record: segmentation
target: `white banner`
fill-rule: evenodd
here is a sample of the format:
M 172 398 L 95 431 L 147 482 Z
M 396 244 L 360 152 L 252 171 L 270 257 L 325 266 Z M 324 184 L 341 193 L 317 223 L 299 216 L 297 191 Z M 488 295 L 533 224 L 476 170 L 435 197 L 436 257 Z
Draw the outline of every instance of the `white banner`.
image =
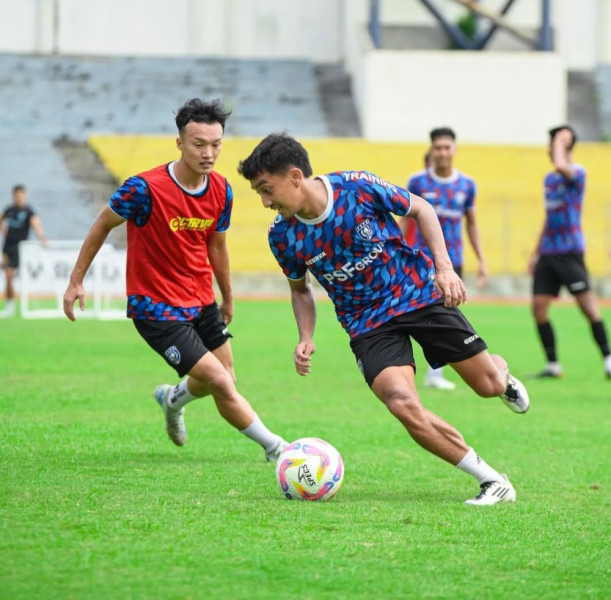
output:
M 36 241 L 26 241 L 19 244 L 20 259 L 19 282 L 21 303 L 20 310 L 23 318 L 52 318 L 63 317 L 63 295 L 67 287 L 70 275 L 78 256 L 82 241 L 51 241 L 46 246 Z M 111 244 L 105 244 L 99 251 L 90 268 L 84 281 L 87 307 L 85 312 L 79 313 L 79 317 L 118 318 L 125 318 L 125 267 L 126 251 L 115 249 Z M 122 309 L 111 306 L 111 300 L 122 300 Z

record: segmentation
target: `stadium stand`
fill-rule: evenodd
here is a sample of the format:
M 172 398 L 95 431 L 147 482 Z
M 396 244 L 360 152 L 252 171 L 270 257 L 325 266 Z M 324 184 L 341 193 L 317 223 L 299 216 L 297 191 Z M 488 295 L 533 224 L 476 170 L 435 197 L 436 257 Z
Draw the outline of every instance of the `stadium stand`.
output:
M 358 135 L 358 127 L 344 72 L 338 67 L 315 68 L 310 62 L 295 60 L 239 60 L 229 59 L 125 57 L 94 58 L 62 56 L 0 55 L 0 104 L 5 108 L 0 115 L 0 189 L 9 203 L 11 185 L 20 181 L 27 185 L 31 202 L 40 213 L 49 237 L 56 239 L 78 239 L 84 236 L 114 182 L 97 173 L 90 157 L 79 157 L 79 146 L 93 134 L 122 134 L 175 135 L 172 112 L 189 97 L 220 98 L 235 110 L 228 123 L 227 136 L 262 136 L 273 130 L 285 129 L 298 136 Z M 324 107 L 319 90 L 319 78 L 326 91 Z M 79 169 L 90 169 L 91 177 L 79 176 Z M 339 109 L 333 111 L 333 96 L 340 100 Z M 101 184 L 92 189 L 89 185 L 91 178 Z
M 41 216 L 50 239 L 81 240 L 120 178 L 175 157 L 172 111 L 190 97 L 220 98 L 235 109 L 225 134 L 234 141 L 226 146 L 218 166 L 231 180 L 237 195 L 231 240 L 234 270 L 254 276 L 246 285 L 265 289 L 266 279 L 258 271 L 277 272 L 264 240 L 270 218 L 235 172 L 236 162 L 247 154 L 257 139 L 271 131 L 286 130 L 300 138 L 308 138 L 317 172 L 346 168 L 365 168 L 402 185 L 426 149 L 424 144 L 369 144 L 358 139 L 359 129 L 348 79 L 340 66 L 316 66 L 306 61 L 179 58 L 85 58 L 53 56 L 0 55 L 0 103 L 7 108 L 0 116 L 0 186 L 8 203 L 11 185 L 21 181 L 28 186 L 29 198 Z M 479 185 L 478 212 L 491 274 L 501 277 L 494 293 L 526 292 L 524 274 L 526 259 L 542 222 L 541 180 L 548 166 L 543 147 L 472 147 L 461 144 L 459 168 L 474 176 Z M 590 263 L 594 276 L 608 275 L 609 197 L 606 182 L 609 146 L 580 144 L 576 158 L 588 166 L 590 177 L 584 224 L 588 232 Z M 125 231 L 122 227 L 108 239 L 113 245 L 123 246 Z M 88 139 L 103 162 L 88 150 Z M 470 257 L 467 252 L 465 270 L 468 275 Z

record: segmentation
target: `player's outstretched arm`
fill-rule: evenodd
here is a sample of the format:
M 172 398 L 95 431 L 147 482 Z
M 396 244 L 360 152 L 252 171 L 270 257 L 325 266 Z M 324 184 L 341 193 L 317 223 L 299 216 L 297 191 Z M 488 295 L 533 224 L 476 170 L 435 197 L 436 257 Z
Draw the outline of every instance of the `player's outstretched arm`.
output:
M 434 260 L 436 271 L 435 285 L 444 298 L 444 305 L 448 307 L 455 307 L 467 301 L 467 294 L 466 289 L 462 281 L 455 272 L 446 248 L 445 242 L 439 220 L 433 208 L 427 201 L 420 197 L 412 194 L 411 199 L 412 206 L 410 212 L 416 220 L 419 229 L 423 238 L 431 251 Z
M 34 215 L 31 219 L 30 223 L 36 235 L 40 241 L 43 245 L 47 245 L 48 243 L 42 224 L 42 222 L 38 216 Z
M 208 252 L 208 256 L 222 299 L 219 309 L 222 317 L 228 326 L 233 319 L 234 307 L 230 273 L 230 266 L 229 255 L 226 243 L 226 232 L 214 232 L 207 241 Z
M 67 288 L 64 294 L 63 303 L 64 312 L 70 320 L 75 321 L 74 304 L 78 298 L 80 311 L 84 311 L 85 307 L 83 280 L 88 270 L 111 230 L 125 221 L 107 206 L 100 214 L 89 231 L 80 250 L 76 263 L 71 274 Z
M 573 140 L 573 135 L 569 129 L 564 128 L 556 134 L 551 143 L 551 157 L 556 171 L 568 179 L 573 179 L 573 174 L 570 151 L 570 146 Z
M 467 233 L 474 252 L 478 260 L 477 282 L 479 287 L 483 287 L 487 282 L 488 276 L 488 272 L 483 253 L 480 240 L 479 228 L 476 220 L 475 209 L 472 208 L 466 211 Z
M 299 280 L 288 280 L 291 291 L 291 301 L 298 329 L 299 337 L 299 342 L 296 347 L 294 353 L 294 360 L 297 373 L 302 376 L 306 376 L 311 371 L 311 357 L 314 353 L 316 349 L 313 339 L 316 320 L 316 304 L 312 288 L 307 275 Z

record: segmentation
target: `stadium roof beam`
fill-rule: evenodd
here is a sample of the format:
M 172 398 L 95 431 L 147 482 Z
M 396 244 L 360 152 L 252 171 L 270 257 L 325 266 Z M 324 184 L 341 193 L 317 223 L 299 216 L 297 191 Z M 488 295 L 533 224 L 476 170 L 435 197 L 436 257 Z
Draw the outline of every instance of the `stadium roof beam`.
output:
M 513 4 L 515 0 L 507 0 L 498 15 L 481 6 L 478 0 L 454 0 L 478 16 L 482 16 L 489 20 L 491 24 L 487 31 L 477 34 L 472 38 L 468 37 L 461 29 L 447 19 L 430 0 L 419 0 L 439 22 L 446 33 L 459 48 L 467 50 L 483 50 L 498 28 L 503 29 L 527 44 L 534 49 L 548 51 L 553 49 L 553 40 L 550 19 L 551 5 L 550 0 L 542 0 L 542 19 L 539 37 L 530 37 L 522 32 L 503 18 Z M 380 11 L 380 0 L 370 0 L 370 9 L 368 29 L 374 46 L 378 49 L 382 46 L 379 15 Z

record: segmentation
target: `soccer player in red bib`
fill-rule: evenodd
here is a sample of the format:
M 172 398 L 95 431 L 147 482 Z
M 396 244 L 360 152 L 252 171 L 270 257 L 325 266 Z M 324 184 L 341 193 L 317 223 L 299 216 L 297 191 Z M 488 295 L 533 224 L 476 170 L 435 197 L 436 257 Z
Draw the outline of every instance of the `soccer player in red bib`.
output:
M 263 139 L 238 169 L 260 196 L 264 207 L 278 212 L 268 234 L 270 248 L 288 280 L 299 337 L 293 356 L 297 373 L 304 376 L 310 372 L 316 347 L 313 340 L 316 318 L 315 298 L 308 276 L 314 276 L 332 300 L 339 321 L 348 334 L 356 362 L 368 385 L 420 446 L 479 480 L 480 492 L 465 503 L 480 506 L 515 501 L 516 493 L 508 479 L 481 459 L 455 428 L 422 406 L 415 384 L 415 364 L 411 338 L 420 344 L 429 363 L 438 367 L 449 363 L 475 392 L 483 397 L 499 396 L 512 411 L 525 414 L 529 407 L 528 391 L 510 374 L 504 358 L 488 353 L 486 344 L 457 307 L 466 299 L 466 290 L 449 257 L 438 218 L 429 202 L 366 171 L 344 171 L 313 177 L 308 154 L 300 143 L 286 134 L 272 134 Z M 394 215 L 413 217 L 435 260 L 408 246 Z
M 221 150 L 226 119 L 231 115 L 218 101 L 204 102 L 196 98 L 190 100 L 178 110 L 175 121 L 178 129 L 177 147 L 181 154 L 179 159 L 129 178 L 119 187 L 93 225 L 82 246 L 64 296 L 64 311 L 69 319 L 75 320 L 74 304 L 78 298 L 80 309 L 84 310 L 83 279 L 94 258 L 112 229 L 127 221 L 127 314 L 144 340 L 183 378 L 177 385 L 162 384 L 155 389 L 154 396 L 164 413 L 168 436 L 178 447 L 186 444 L 184 406 L 197 398 L 210 395 L 214 398 L 219 413 L 233 426 L 265 449 L 267 461 L 275 461 L 287 442 L 266 428 L 247 401 L 236 389 L 229 329 L 234 310 L 226 236 L 229 227 L 233 201 L 232 189 L 228 181 L 213 169 Z M 223 299 L 217 307 L 213 285 L 214 276 Z
M 580 309 L 590 323 L 592 335 L 603 357 L 605 376 L 611 379 L 611 353 L 606 330 L 594 293 L 591 289 L 587 268 L 584 260 L 585 242 L 581 224 L 581 217 L 585 188 L 586 172 L 584 167 L 573 162 L 572 151 L 577 139 L 574 131 L 568 124 L 550 129 L 549 155 L 555 169 L 545 176 L 544 184 L 546 217 L 537 246 L 530 258 L 528 269 L 533 278 L 532 309 L 540 340 L 547 359 L 546 367 L 534 377 L 543 378 L 560 378 L 563 373 L 557 354 L 555 335 L 549 316 L 550 303 L 558 296 L 561 287 L 565 286 L 575 299 Z

